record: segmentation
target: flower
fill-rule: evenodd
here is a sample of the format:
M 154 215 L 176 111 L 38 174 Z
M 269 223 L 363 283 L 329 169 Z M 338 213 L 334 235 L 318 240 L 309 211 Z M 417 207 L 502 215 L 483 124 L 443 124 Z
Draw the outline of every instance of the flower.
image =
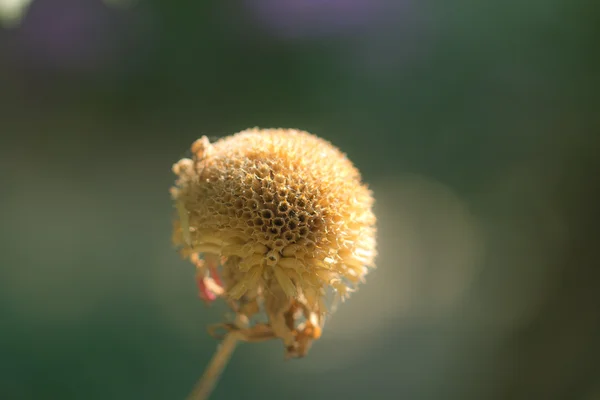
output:
M 303 356 L 313 340 L 319 337 L 327 310 L 324 299 L 328 289 L 333 289 L 342 300 L 363 280 L 370 267 L 374 267 L 376 220 L 372 211 L 373 197 L 370 191 L 361 181 L 360 173 L 342 152 L 326 141 L 306 132 L 289 129 L 261 129 L 253 128 L 222 139 L 211 145 L 205 136 L 192 144 L 192 159 L 183 158 L 172 168 L 178 178 L 172 192 L 178 213 L 174 229 L 174 242 L 197 267 L 201 297 L 208 301 L 224 297 L 236 313 L 250 317 L 262 310 L 266 311 L 270 323 L 248 329 L 248 339 L 257 334 L 281 338 L 286 346 L 288 356 Z

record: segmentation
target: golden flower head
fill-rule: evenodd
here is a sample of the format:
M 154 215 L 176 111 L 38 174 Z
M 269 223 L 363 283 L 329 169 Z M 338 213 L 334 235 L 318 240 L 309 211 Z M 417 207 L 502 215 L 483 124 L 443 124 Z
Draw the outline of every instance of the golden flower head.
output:
M 328 289 L 333 289 L 342 300 L 365 277 L 375 258 L 375 217 L 372 211 L 373 198 L 369 189 L 362 183 L 360 174 L 344 154 L 328 142 L 306 132 L 289 129 L 249 129 L 210 144 L 206 136 L 198 140 L 191 147 L 193 158 L 181 160 L 172 167 L 178 178 L 172 192 L 179 216 L 175 222 L 174 241 L 199 268 L 201 292 L 210 299 L 222 295 L 238 312 L 250 315 L 265 306 L 274 335 L 282 338 L 291 353 L 290 346 L 298 349 L 299 332 L 320 330 L 326 310 L 324 298 Z M 293 309 L 307 318 L 302 331 L 290 320 Z M 223 266 L 220 274 L 217 269 L 221 262 Z

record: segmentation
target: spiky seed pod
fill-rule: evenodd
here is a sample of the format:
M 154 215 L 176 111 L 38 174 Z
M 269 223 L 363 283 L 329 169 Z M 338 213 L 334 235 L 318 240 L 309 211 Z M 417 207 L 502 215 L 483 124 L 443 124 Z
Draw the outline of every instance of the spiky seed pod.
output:
M 249 129 L 210 144 L 205 136 L 192 145 L 192 159 L 182 159 L 172 168 L 178 178 L 172 193 L 178 212 L 174 233 L 174 242 L 181 247 L 184 255 L 193 257 L 202 252 L 210 268 L 216 269 L 218 257 L 226 257 L 222 272 L 224 294 L 237 309 L 257 309 L 259 303 L 264 303 L 273 330 L 289 347 L 298 341 L 297 326 L 289 323 L 291 308 L 303 309 L 308 320 L 305 328 L 316 329 L 321 326 L 326 309 L 323 300 L 327 288 L 333 288 L 342 299 L 365 277 L 369 268 L 374 266 L 375 248 L 375 217 L 372 211 L 373 198 L 369 189 L 362 183 L 360 174 L 344 154 L 328 142 L 306 132 L 288 129 Z M 215 278 L 217 274 L 202 267 L 199 273 Z

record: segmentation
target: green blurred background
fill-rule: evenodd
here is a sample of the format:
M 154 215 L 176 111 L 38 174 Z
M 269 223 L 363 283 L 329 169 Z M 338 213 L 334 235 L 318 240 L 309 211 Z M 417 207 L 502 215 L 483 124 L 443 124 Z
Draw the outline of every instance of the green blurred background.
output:
M 600 399 L 600 272 L 597 259 L 600 192 L 600 5 L 582 0 L 477 1 L 407 0 L 251 0 L 241 1 L 75 0 L 0 0 L 0 233 L 0 399 L 182 399 L 188 394 L 217 345 L 206 333 L 206 325 L 223 319 L 224 307 L 206 308 L 197 297 L 192 266 L 181 260 L 169 241 L 173 208 L 167 191 L 174 179 L 170 169 L 195 139 L 205 134 L 214 139 L 253 126 L 302 128 L 329 140 L 348 153 L 375 192 L 379 221 L 379 265 L 359 291 L 335 313 L 306 359 L 284 362 L 281 342 L 241 345 L 212 397 L 216 399 Z

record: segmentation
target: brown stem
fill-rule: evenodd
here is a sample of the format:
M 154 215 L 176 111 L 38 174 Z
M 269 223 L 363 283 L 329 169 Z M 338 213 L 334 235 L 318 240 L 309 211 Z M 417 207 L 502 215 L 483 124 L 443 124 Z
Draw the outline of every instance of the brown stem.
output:
M 198 382 L 189 396 L 187 400 L 204 400 L 208 399 L 225 367 L 231 357 L 240 338 L 240 333 L 236 331 L 230 331 L 224 338 L 218 347 L 209 364 Z

